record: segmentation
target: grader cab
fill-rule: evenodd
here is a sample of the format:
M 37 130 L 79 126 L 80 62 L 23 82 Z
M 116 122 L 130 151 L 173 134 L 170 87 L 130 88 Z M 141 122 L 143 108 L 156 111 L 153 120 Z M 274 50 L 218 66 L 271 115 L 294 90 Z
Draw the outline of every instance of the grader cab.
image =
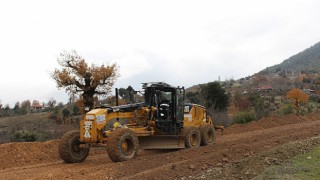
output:
M 194 148 L 204 145 L 214 144 L 215 140 L 215 131 L 212 120 L 206 113 L 206 109 L 202 106 L 194 104 L 184 103 L 185 91 L 183 87 L 174 87 L 165 83 L 143 83 L 144 95 L 144 102 L 119 106 L 109 107 L 98 107 L 88 112 L 80 123 L 80 131 L 71 131 L 66 133 L 61 139 L 59 146 L 59 153 L 61 158 L 68 163 L 75 163 L 84 161 L 88 155 L 90 147 L 103 144 L 106 144 L 107 152 L 111 160 L 115 162 L 124 161 L 131 159 L 135 157 L 139 148 L 146 149 L 171 149 Z

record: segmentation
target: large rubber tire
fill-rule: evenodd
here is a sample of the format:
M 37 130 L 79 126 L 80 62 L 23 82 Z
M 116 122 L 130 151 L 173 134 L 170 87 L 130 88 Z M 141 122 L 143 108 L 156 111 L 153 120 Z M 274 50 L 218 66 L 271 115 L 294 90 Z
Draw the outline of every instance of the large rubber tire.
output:
M 120 162 L 129 160 L 134 158 L 136 155 L 138 151 L 139 146 L 139 142 L 137 137 L 132 130 L 125 128 L 118 128 L 114 131 L 113 131 L 108 139 L 107 146 L 107 152 L 110 159 L 114 162 Z
M 200 146 L 201 137 L 200 136 L 200 132 L 198 128 L 190 126 L 186 127 L 184 127 L 182 131 L 182 136 L 184 136 L 185 143 L 185 147 L 188 148 L 195 148 Z
M 203 124 L 205 125 L 201 125 L 199 128 L 201 136 L 201 145 L 204 146 L 209 145 L 215 143 L 215 141 L 216 139 L 214 126 L 210 124 Z
M 89 147 L 85 146 L 85 145 L 80 143 L 79 138 L 80 140 L 80 132 L 78 131 L 69 131 L 64 134 L 60 140 L 59 145 L 59 154 L 62 159 L 67 163 L 78 163 L 82 162 L 87 158 L 89 151 Z

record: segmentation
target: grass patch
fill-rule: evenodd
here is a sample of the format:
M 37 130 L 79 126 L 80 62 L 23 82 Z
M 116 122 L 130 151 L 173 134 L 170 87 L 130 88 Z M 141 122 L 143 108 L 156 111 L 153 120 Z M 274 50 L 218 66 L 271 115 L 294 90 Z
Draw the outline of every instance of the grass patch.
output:
M 270 167 L 254 179 L 320 179 L 320 147 L 318 147 L 305 154 L 299 155 L 295 157 L 288 162 L 281 165 L 275 165 Z
M 233 117 L 233 121 L 234 123 L 238 123 L 243 124 L 248 123 L 252 121 L 256 120 L 256 114 L 253 112 L 238 112 L 234 118 Z

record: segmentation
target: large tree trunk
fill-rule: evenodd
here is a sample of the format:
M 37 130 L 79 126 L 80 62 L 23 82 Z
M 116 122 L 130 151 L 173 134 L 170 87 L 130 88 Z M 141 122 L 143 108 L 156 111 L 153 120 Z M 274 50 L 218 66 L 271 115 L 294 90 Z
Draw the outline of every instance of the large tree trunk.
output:
M 94 93 L 85 92 L 82 94 L 84 106 L 86 111 L 89 111 L 93 109 L 94 107 L 94 97 L 93 99 Z
M 85 111 L 89 111 L 93 109 L 94 107 L 94 100 L 93 95 L 94 97 L 96 87 L 92 87 L 91 80 L 90 78 L 92 77 L 91 73 L 86 73 L 85 77 L 84 78 L 85 80 L 85 84 L 83 89 L 83 93 L 82 95 L 85 108 Z

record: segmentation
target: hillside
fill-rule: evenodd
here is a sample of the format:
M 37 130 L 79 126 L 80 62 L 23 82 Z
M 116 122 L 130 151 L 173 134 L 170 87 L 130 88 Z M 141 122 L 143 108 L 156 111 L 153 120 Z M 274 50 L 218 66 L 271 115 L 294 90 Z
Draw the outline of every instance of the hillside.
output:
M 318 73 L 320 70 L 320 42 L 319 42 L 314 45 L 295 55 L 285 60 L 280 64 L 275 65 L 267 68 L 262 71 L 262 72 L 266 72 L 273 73 L 281 71 L 292 71 L 296 72 L 299 71 L 303 71 L 311 73 Z
M 263 86 L 269 85 L 276 89 L 278 88 L 273 85 L 275 80 L 278 81 L 280 77 L 284 78 L 283 80 L 289 81 L 285 83 L 283 82 L 279 83 L 287 87 L 293 87 L 293 83 L 297 87 L 301 87 L 305 86 L 310 88 L 310 83 L 315 84 L 320 81 L 319 74 L 320 76 L 320 41 L 314 45 L 297 54 L 292 56 L 281 63 L 267 68 L 250 76 L 236 80 L 223 81 L 221 84 L 224 87 L 228 87 L 237 86 L 237 87 L 245 85 L 247 89 L 249 85 L 253 89 L 258 86 L 265 85 Z M 201 85 L 205 85 L 206 83 L 192 86 L 186 89 L 187 92 L 194 92 L 199 91 Z M 259 83 L 263 78 L 266 82 Z M 305 80 L 299 84 L 296 82 Z

